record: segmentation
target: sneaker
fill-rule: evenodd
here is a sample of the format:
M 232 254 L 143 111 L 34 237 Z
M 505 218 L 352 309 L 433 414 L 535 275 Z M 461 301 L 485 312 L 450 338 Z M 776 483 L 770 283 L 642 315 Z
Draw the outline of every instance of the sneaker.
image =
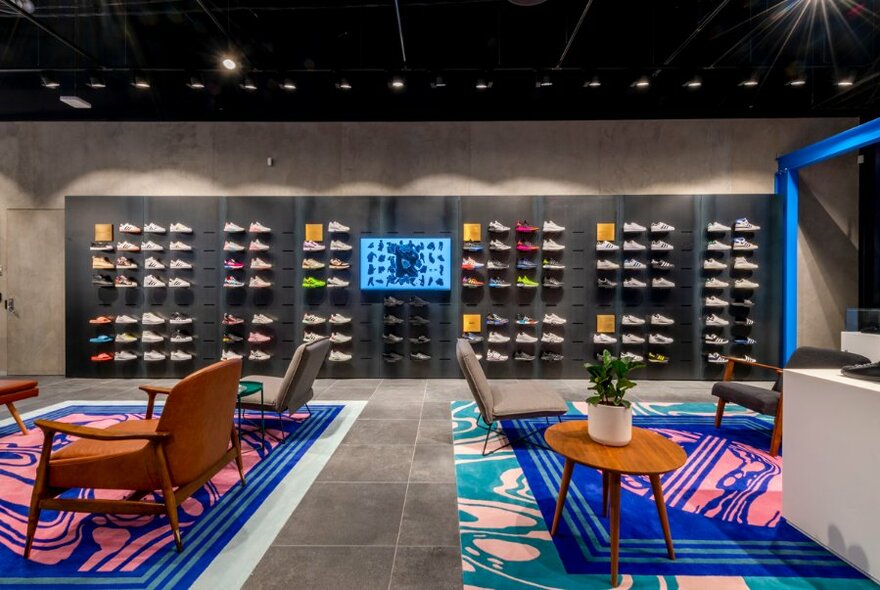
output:
M 727 268 L 727 264 L 719 261 L 713 258 L 708 258 L 710 259 L 705 260 L 702 267 L 706 270 L 722 270 Z
M 626 333 L 622 336 L 621 340 L 623 344 L 642 344 L 646 342 L 645 338 L 631 333 Z
M 265 352 L 257 350 L 254 350 L 249 353 L 248 360 L 259 362 L 266 361 L 271 359 L 271 355 Z
M 721 233 L 725 232 L 730 231 L 730 227 L 716 221 L 707 224 L 707 232 L 712 233 Z
M 386 307 L 395 307 L 404 305 L 404 301 L 400 300 L 395 297 L 391 296 L 386 296 L 382 304 Z
M 353 248 L 350 244 L 337 240 L 331 241 L 330 251 L 349 251 Z
M 151 270 L 162 270 L 166 268 L 164 264 L 160 259 L 153 257 L 148 257 L 144 264 L 144 268 Z
M 520 270 L 529 270 L 537 268 L 537 264 L 530 260 L 523 258 L 518 260 L 516 264 L 516 268 Z
M 141 335 L 141 341 L 145 343 L 156 343 L 164 341 L 164 336 L 153 331 L 149 330 L 144 330 Z
M 625 269 L 636 270 L 641 270 L 646 269 L 646 265 L 640 261 L 633 259 L 626 259 L 623 265 Z
M 596 247 L 596 251 L 617 251 L 621 248 L 619 246 L 611 242 L 606 240 L 607 241 L 601 241 L 597 242 Z
M 643 325 L 647 322 L 642 318 L 629 314 L 623 316 L 621 324 L 627 326 L 632 326 Z
M 537 246 L 526 240 L 527 241 L 518 241 L 516 248 L 519 251 L 529 252 L 532 251 L 536 251 L 540 248 Z
M 598 270 L 616 270 L 620 268 L 619 264 L 609 260 L 603 259 L 598 259 L 596 265 Z
M 187 343 L 193 341 L 193 337 L 189 334 L 180 330 L 176 330 L 170 339 L 170 342 L 175 343 Z
M 193 233 L 192 228 L 180 222 L 170 223 L 169 231 L 172 233 L 191 234 Z
M 529 354 L 524 351 L 516 351 L 514 355 L 514 361 L 534 361 L 536 357 L 533 355 Z
M 655 222 L 651 223 L 651 232 L 654 233 L 671 232 L 675 231 L 675 227 L 661 221 L 662 222 Z
M 647 229 L 646 227 L 634 222 L 625 222 L 623 225 L 623 233 L 637 233 L 646 231 Z
M 740 346 L 750 346 L 756 344 L 756 340 L 750 337 L 745 337 L 743 338 L 737 338 L 734 340 L 734 344 Z
M 248 342 L 254 344 L 264 343 L 270 341 L 271 337 L 267 335 L 260 332 L 251 332 L 248 336 Z
M 640 251 L 648 249 L 645 245 L 639 243 L 632 240 L 628 240 L 624 242 L 623 251 Z
M 122 241 L 117 243 L 116 248 L 117 251 L 128 252 L 138 252 L 142 249 L 139 246 L 131 242 L 126 241 Z
M 675 265 L 665 260 L 660 260 L 652 259 L 651 264 L 652 268 L 660 270 L 670 270 L 675 268 Z
M 193 250 L 192 246 L 188 244 L 181 241 L 172 241 L 169 246 L 169 251 L 191 251 Z
M 272 228 L 265 226 L 258 221 L 254 221 L 249 225 L 248 232 L 253 233 L 270 233 Z
M 464 251 L 475 252 L 479 252 L 483 250 L 483 247 L 481 243 L 476 241 L 465 241 L 462 248 Z
M 727 326 L 730 322 L 726 320 L 715 314 L 709 314 L 705 319 L 705 324 L 708 326 Z
M 426 318 L 422 316 L 418 315 L 412 315 L 409 319 L 409 323 L 416 326 L 421 325 L 429 325 L 430 321 Z
M 734 289 L 755 289 L 759 287 L 759 283 L 746 279 L 737 279 L 734 283 Z
M 630 352 L 624 352 L 618 357 L 622 360 L 627 360 L 633 363 L 638 363 L 644 361 L 644 356 L 640 355 Z
M 236 224 L 232 222 L 226 222 L 224 226 L 224 232 L 229 233 L 243 233 L 245 230 L 245 228 Z
M 221 360 L 227 360 L 240 359 L 244 357 L 240 354 L 230 350 L 224 350 L 221 355 Z
M 746 257 L 736 257 L 734 260 L 733 268 L 737 270 L 754 270 L 759 268 L 759 265 L 752 262 Z
M 414 344 L 426 344 L 431 342 L 431 338 L 424 334 L 414 338 L 413 337 L 409 338 L 409 341 Z
M 169 288 L 187 288 L 191 287 L 191 283 L 183 278 L 176 277 L 169 280 L 168 285 Z
M 489 288 L 508 288 L 512 284 L 502 279 L 492 277 L 489 281 Z
M 128 315 L 123 314 L 116 316 L 115 321 L 116 324 L 135 324 L 139 321 L 135 317 Z
M 617 338 L 611 335 L 603 333 L 595 333 L 593 339 L 593 344 L 612 344 L 617 343 Z
M 497 220 L 492 220 L 488 225 L 488 231 L 494 233 L 503 233 L 509 231 L 510 227 L 506 226 Z
M 707 246 L 707 250 L 712 251 L 726 251 L 731 249 L 731 246 L 718 241 L 719 240 L 711 240 Z
M 478 261 L 477 261 L 470 257 L 463 259 L 461 267 L 464 270 L 474 270 L 479 269 L 484 267 L 484 264 Z
M 539 322 L 535 319 L 528 316 L 524 315 L 517 314 L 516 324 L 521 325 L 537 325 Z
M 558 353 L 548 351 L 544 351 L 541 355 L 540 360 L 544 362 L 559 362 L 563 360 L 564 356 Z
M 174 362 L 181 362 L 190 360 L 194 357 L 192 354 L 182 350 L 173 350 L 170 356 L 170 360 Z
M 335 325 L 340 325 L 347 324 L 351 322 L 351 318 L 345 316 L 341 314 L 332 314 L 329 319 L 329 323 Z
M 169 266 L 171 269 L 180 270 L 187 270 L 193 268 L 192 264 L 183 260 L 179 259 L 172 259 Z
M 468 288 L 478 288 L 484 286 L 485 282 L 482 281 L 475 277 L 462 277 L 462 286 Z
M 102 256 L 92 256 L 92 268 L 100 270 L 111 270 L 117 268 L 115 264 L 109 258 Z
M 344 261 L 337 258 L 331 258 L 329 265 L 330 269 L 335 270 L 344 270 L 350 268 L 350 263 Z
M 303 335 L 303 343 L 309 344 L 315 342 L 324 338 L 324 336 L 320 334 L 314 332 L 306 331 Z
M 704 303 L 704 307 L 725 307 L 729 305 L 727 301 L 715 296 L 710 296 L 705 298 Z
M 410 358 L 415 361 L 426 361 L 431 359 L 431 356 L 421 352 L 417 352 L 415 353 L 411 353 Z
M 178 312 L 173 312 L 168 320 L 169 324 L 176 325 L 190 324 L 193 322 L 192 318 L 182 313 Z
M 674 282 L 662 277 L 658 278 L 652 278 L 652 288 L 658 288 L 665 289 L 674 288 L 675 284 Z
M 738 232 L 752 232 L 760 230 L 761 228 L 760 226 L 753 224 L 746 218 L 740 218 L 735 221 L 734 230 Z
M 533 343 L 538 341 L 538 338 L 524 332 L 519 332 L 516 336 L 515 342 L 520 343 Z
M 245 339 L 244 338 L 232 333 L 228 332 L 223 334 L 222 341 L 225 344 L 233 344 L 241 342 Z
M 504 270 L 509 268 L 509 264 L 493 259 L 491 259 L 488 263 L 486 267 L 490 270 Z
M 245 320 L 231 314 L 225 314 L 221 323 L 224 325 L 236 325 L 243 324 Z
M 561 270 L 565 269 L 565 265 L 561 263 L 557 260 L 552 258 L 542 260 L 542 268 L 549 270 Z
M 120 223 L 118 227 L 119 232 L 123 233 L 134 234 L 141 234 L 142 232 L 141 228 L 133 224 L 129 223 Z
M 648 354 L 648 362 L 658 364 L 666 364 L 669 362 L 669 358 L 667 356 L 660 354 L 652 352 Z
M 223 265 L 224 269 L 231 270 L 238 270 L 244 268 L 244 263 L 234 259 L 230 258 L 225 260 Z
M 748 308 L 754 306 L 754 302 L 749 299 L 744 299 L 740 300 L 734 300 L 731 304 L 731 306 L 740 307 L 744 307 Z
M 704 344 L 710 346 L 721 346 L 727 344 L 729 340 L 718 335 L 719 334 L 707 334 L 704 338 Z
M 467 332 L 462 334 L 461 338 L 468 341 L 469 343 L 474 344 L 479 343 L 483 341 L 483 337 L 480 334 Z
M 244 246 L 235 242 L 227 240 L 224 244 L 223 250 L 229 252 L 239 252 L 245 250 Z
M 120 343 L 130 343 L 135 342 L 139 339 L 136 335 L 130 332 L 123 332 L 115 336 L 115 342 Z
M 388 363 L 395 363 L 403 359 L 403 356 L 397 353 L 393 352 L 387 352 L 382 355 L 383 360 Z
M 329 278 L 326 282 L 328 288 L 341 288 L 348 287 L 351 283 L 348 281 L 335 276 Z
M 707 279 L 704 283 L 704 287 L 710 289 L 721 289 L 729 287 L 729 283 L 714 277 Z
M 727 363 L 727 359 L 723 356 L 716 352 L 713 352 L 707 355 L 707 363 L 713 363 L 718 364 Z
M 113 316 L 101 315 L 103 316 L 98 316 L 89 320 L 89 323 L 93 325 L 98 325 L 109 324 L 113 322 Z
M 676 322 L 673 319 L 668 317 L 661 314 L 652 314 L 650 320 L 651 325 L 672 325 Z
M 326 322 L 326 318 L 323 317 L 316 314 L 309 313 L 305 313 L 302 320 L 302 323 L 308 325 L 315 325 L 322 324 Z
M 651 244 L 651 251 L 670 251 L 674 249 L 673 245 L 669 243 L 662 240 L 654 240 Z
M 254 251 L 258 251 L 262 252 L 270 250 L 270 246 L 262 242 L 258 238 L 249 243 L 248 250 L 253 252 Z
M 493 313 L 486 315 L 486 321 L 487 325 L 506 325 L 510 322 L 508 319 Z
M 509 356 L 495 350 L 490 349 L 487 351 L 486 358 L 487 362 L 503 362 L 508 360 Z
M 550 332 L 545 332 L 542 334 L 541 341 L 542 343 L 557 344 L 563 343 L 565 339 L 561 336 L 557 334 Z
M 392 333 L 385 333 L 382 337 L 384 342 L 388 344 L 396 344 L 402 341 L 404 339 L 400 336 Z
M 628 278 L 624 280 L 623 285 L 624 288 L 644 288 L 648 284 L 635 278 Z
M 524 288 L 535 288 L 539 286 L 537 282 L 525 276 L 519 276 L 517 279 L 517 287 Z
M 165 319 L 157 314 L 150 312 L 144 312 L 141 317 L 141 323 L 145 325 L 160 325 L 165 323 Z
M 273 323 L 274 319 L 268 316 L 261 313 L 257 313 L 252 316 L 251 323 L 259 325 L 265 325 Z
M 223 287 L 228 288 L 237 288 L 244 287 L 245 283 L 231 276 L 227 276 L 224 281 Z
M 327 226 L 328 233 L 346 233 L 350 231 L 350 228 L 347 226 L 334 220 L 329 222 Z
M 164 251 L 163 246 L 151 240 L 144 242 L 142 242 L 141 247 L 141 251 Z
M 738 251 L 753 251 L 758 249 L 758 246 L 741 237 L 739 237 L 734 239 L 733 246 L 733 250 Z
M 542 246 L 542 250 L 547 251 L 561 251 L 565 249 L 565 246 L 562 244 L 560 244 L 551 239 L 544 239 Z
M 499 240 L 492 240 L 489 245 L 489 249 L 493 251 L 507 251 L 511 249 L 511 246 L 502 242 Z
M 530 224 L 524 220 L 520 221 L 518 220 L 516 224 L 516 231 L 523 233 L 532 233 L 538 231 L 539 228 Z
M 649 339 L 648 338 L 650 344 L 660 344 L 665 345 L 673 343 L 674 339 L 670 337 L 660 334 L 650 334 Z
M 510 337 L 501 333 L 494 331 L 490 331 L 488 338 L 488 343 L 506 343 L 510 341 Z
M 309 252 L 324 251 L 326 248 L 324 244 L 313 241 L 304 241 L 303 246 L 303 251 Z
M 564 325 L 567 321 L 566 319 L 559 316 L 554 313 L 549 314 L 545 314 L 543 321 L 545 324 L 554 325 Z
M 543 223 L 543 232 L 548 233 L 556 233 L 564 231 L 565 227 L 555 223 L 551 220 L 545 220 Z
M 339 350 L 333 349 L 328 356 L 328 361 L 333 362 L 346 362 L 352 360 L 352 355 Z
M 302 283 L 302 287 L 307 288 L 321 288 L 326 287 L 327 284 L 325 280 L 324 280 L 309 276 L 304 278 Z
M 137 359 L 137 354 L 131 351 L 117 351 L 114 355 L 114 361 L 118 361 L 120 362 L 127 361 L 131 361 Z
M 754 321 L 750 318 L 745 318 L 743 319 L 739 319 L 734 322 L 735 325 L 740 326 L 750 326 L 754 325 Z
M 542 282 L 543 288 L 560 288 L 563 286 L 563 282 L 562 282 L 557 279 L 553 277 L 545 277 Z
M 612 281 L 608 279 L 600 278 L 597 282 L 598 288 L 612 289 L 617 286 L 617 282 Z
M 137 287 L 138 283 L 134 280 L 124 276 L 120 275 L 115 278 L 113 285 L 117 288 L 130 288 Z M 94 277 L 92 283 L 96 284 Z
M 92 242 L 90 246 L 90 251 L 100 251 L 109 252 L 114 250 L 114 246 L 113 246 L 112 242 Z
M 403 324 L 404 320 L 394 315 L 390 314 L 386 314 L 383 319 L 383 323 L 387 325 L 394 325 Z

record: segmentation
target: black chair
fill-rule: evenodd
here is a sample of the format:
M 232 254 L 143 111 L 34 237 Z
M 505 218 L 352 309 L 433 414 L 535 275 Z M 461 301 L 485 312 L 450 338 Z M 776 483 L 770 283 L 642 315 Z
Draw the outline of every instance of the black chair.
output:
M 712 394 L 718 398 L 715 422 L 716 428 L 720 428 L 726 403 L 735 403 L 761 414 L 774 416 L 774 424 L 769 451 L 771 456 L 777 456 L 782 441 L 783 383 L 782 368 L 736 358 L 728 357 L 722 381 L 713 385 Z M 845 366 L 871 362 L 862 355 L 835 350 L 804 346 L 796 349 L 785 366 L 788 369 L 839 369 Z M 732 381 L 736 365 L 750 366 L 774 371 L 777 376 L 776 382 L 770 390 L 745 383 Z

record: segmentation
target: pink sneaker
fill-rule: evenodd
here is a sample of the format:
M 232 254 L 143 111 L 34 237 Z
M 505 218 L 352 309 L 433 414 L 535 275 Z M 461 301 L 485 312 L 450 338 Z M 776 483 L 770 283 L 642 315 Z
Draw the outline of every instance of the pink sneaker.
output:
M 534 245 L 527 241 L 518 241 L 516 248 L 519 251 L 537 251 L 539 248 L 535 245 Z
M 267 342 L 272 339 L 270 337 L 259 332 L 251 332 L 248 337 L 248 342 L 253 343 L 262 343 Z

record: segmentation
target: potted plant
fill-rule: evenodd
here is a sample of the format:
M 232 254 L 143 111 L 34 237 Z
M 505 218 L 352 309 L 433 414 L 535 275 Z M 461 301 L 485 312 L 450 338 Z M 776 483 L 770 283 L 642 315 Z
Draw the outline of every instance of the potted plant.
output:
M 596 393 L 586 399 L 589 406 L 588 432 L 591 438 L 597 442 L 610 446 L 626 446 L 632 438 L 632 413 L 630 401 L 624 399 L 627 391 L 637 384 L 628 378 L 630 371 L 646 366 L 640 363 L 614 357 L 607 349 L 603 351 L 600 364 L 584 363 L 590 375 L 590 388 Z

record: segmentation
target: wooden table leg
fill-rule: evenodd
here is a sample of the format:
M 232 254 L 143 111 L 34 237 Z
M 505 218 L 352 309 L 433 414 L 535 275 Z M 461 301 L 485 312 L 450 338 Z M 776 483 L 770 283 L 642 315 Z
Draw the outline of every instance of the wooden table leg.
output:
M 26 435 L 28 434 L 28 430 L 25 425 L 13 403 L 6 403 L 7 408 L 23 434 Z
M 650 481 L 652 486 L 654 498 L 665 539 L 669 559 L 674 560 L 675 554 L 663 494 L 659 475 L 650 475 Z
M 602 471 L 602 516 L 607 518 L 608 514 L 609 485 L 609 475 L 606 471 Z
M 615 588 L 618 584 L 619 533 L 620 505 L 621 485 L 620 481 L 622 476 L 618 473 L 611 473 L 609 476 L 610 482 L 610 514 L 611 570 L 611 586 Z
M 551 536 L 556 534 L 563 510 L 574 466 L 574 461 L 566 458 L 564 466 L 558 499 L 554 518 L 550 532 Z

